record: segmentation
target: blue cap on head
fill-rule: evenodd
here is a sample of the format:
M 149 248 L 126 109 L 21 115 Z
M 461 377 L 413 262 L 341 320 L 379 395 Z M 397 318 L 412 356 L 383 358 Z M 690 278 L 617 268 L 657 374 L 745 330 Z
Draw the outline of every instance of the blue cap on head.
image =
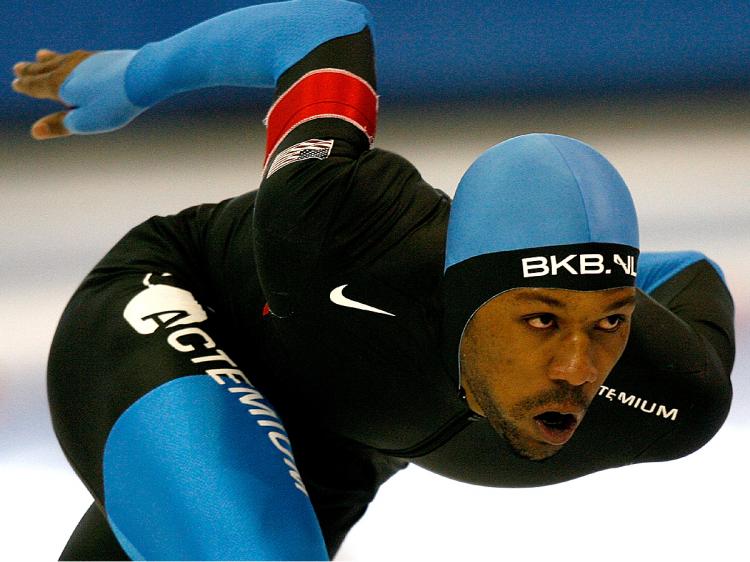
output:
M 444 289 L 445 311 L 445 344 L 452 370 L 456 368 L 461 335 L 474 312 L 496 295 L 516 287 L 545 287 L 578 290 L 597 290 L 634 285 L 639 246 L 637 217 L 630 193 L 621 176 L 603 156 L 586 144 L 564 136 L 535 133 L 512 138 L 487 150 L 469 168 L 460 182 L 452 204 L 447 234 Z
M 639 244 L 637 220 L 634 206 L 627 187 L 619 174 L 603 156 L 586 144 L 564 136 L 535 133 L 512 138 L 487 150 L 471 166 L 463 176 L 453 200 L 448 231 L 445 268 L 475 256 L 495 252 L 547 246 L 593 242 L 615 243 L 637 248 Z

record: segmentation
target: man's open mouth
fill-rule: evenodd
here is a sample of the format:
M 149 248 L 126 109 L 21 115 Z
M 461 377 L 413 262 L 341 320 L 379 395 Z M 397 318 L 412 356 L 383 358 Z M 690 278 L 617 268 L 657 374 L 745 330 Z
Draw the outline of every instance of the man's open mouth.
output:
M 579 423 L 579 418 L 576 414 L 553 411 L 546 411 L 533 418 L 543 441 L 555 445 L 561 445 L 567 442 L 572 436 Z

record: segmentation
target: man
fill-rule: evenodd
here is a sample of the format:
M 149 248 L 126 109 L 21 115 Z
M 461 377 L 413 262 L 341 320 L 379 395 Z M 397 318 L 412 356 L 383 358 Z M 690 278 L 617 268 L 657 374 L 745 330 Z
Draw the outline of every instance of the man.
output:
M 333 555 L 385 480 L 411 462 L 458 480 L 492 486 L 535 486 L 560 482 L 606 468 L 684 456 L 704 445 L 724 422 L 731 398 L 730 374 L 734 353 L 731 299 L 717 267 L 697 252 L 639 255 L 636 213 L 624 182 L 604 157 L 583 143 L 557 135 L 531 134 L 505 141 L 483 153 L 464 175 L 453 200 L 426 184 L 410 164 L 395 154 L 373 148 L 377 107 L 369 14 L 361 6 L 344 1 L 298 0 L 233 11 L 137 51 L 59 54 L 40 50 L 37 62 L 16 64 L 14 88 L 28 95 L 58 99 L 74 109 L 42 118 L 31 130 L 40 139 L 117 129 L 155 103 L 179 91 L 220 84 L 277 86 L 277 98 L 269 112 L 266 162 L 260 189 L 223 202 L 190 208 L 173 217 L 156 217 L 130 231 L 86 278 L 66 309 L 54 340 L 49 363 L 49 393 L 55 428 L 66 456 L 96 498 L 62 555 L 64 559 L 149 558 L 315 559 Z

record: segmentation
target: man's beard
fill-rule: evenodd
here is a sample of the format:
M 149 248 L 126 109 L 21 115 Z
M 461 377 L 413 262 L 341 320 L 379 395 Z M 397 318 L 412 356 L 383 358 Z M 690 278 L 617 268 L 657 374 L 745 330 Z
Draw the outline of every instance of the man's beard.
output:
M 574 387 L 561 382 L 558 387 L 523 400 L 507 412 L 492 398 L 486 385 L 478 381 L 466 381 L 469 385 L 474 396 L 488 421 L 495 431 L 505 439 L 514 454 L 522 459 L 539 461 L 552 456 L 562 448 L 533 441 L 538 445 L 537 449 L 531 448 L 529 436 L 525 437 L 515 420 L 523 419 L 530 411 L 549 404 L 566 403 L 573 403 L 586 410 L 590 403 L 580 387 Z M 475 386 L 472 382 L 479 382 Z M 544 452 L 539 451 L 544 448 Z

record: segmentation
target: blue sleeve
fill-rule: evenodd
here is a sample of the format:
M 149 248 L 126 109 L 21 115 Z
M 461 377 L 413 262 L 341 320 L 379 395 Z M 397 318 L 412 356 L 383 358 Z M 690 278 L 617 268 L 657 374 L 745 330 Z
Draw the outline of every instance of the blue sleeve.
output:
M 109 433 L 104 451 L 104 504 L 110 525 L 126 553 L 134 560 L 185 560 L 189 559 L 262 560 L 319 560 L 328 558 L 321 530 L 294 461 L 291 444 L 277 415 L 259 392 L 248 384 L 218 384 L 204 373 L 175 379 L 154 389 L 131 405 L 119 418 Z
M 700 252 L 692 251 L 680 251 L 678 252 L 642 252 L 638 259 L 637 287 L 649 294 L 692 264 L 705 260 L 711 265 L 725 283 L 723 273 L 719 266 Z
M 61 87 L 60 96 L 65 103 L 76 108 L 65 117 L 65 125 L 72 132 L 77 134 L 104 132 L 122 127 L 147 108 L 177 93 L 212 86 L 234 86 L 257 87 L 273 86 L 282 73 L 316 47 L 329 40 L 360 31 L 370 24 L 370 14 L 363 6 L 343 0 L 293 0 L 284 2 L 251 6 L 226 13 L 201 23 L 165 40 L 147 44 L 139 50 L 102 51 L 87 59 L 76 68 Z

